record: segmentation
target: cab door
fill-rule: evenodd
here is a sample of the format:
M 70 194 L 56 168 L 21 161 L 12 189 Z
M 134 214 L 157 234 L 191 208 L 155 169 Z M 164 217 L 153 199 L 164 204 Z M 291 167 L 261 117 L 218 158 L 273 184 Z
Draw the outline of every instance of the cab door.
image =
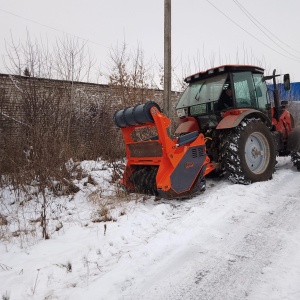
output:
M 258 109 L 257 95 L 252 76 L 252 72 L 237 72 L 232 74 L 233 81 L 234 85 L 234 92 L 236 103 L 236 107 L 239 108 L 253 108 Z
M 234 91 L 236 103 L 236 108 L 253 108 L 261 111 L 266 114 L 270 119 L 271 115 L 271 110 L 269 98 L 266 85 L 262 80 L 263 76 L 262 74 L 254 74 L 251 72 L 237 72 L 232 74 L 233 81 L 234 85 Z

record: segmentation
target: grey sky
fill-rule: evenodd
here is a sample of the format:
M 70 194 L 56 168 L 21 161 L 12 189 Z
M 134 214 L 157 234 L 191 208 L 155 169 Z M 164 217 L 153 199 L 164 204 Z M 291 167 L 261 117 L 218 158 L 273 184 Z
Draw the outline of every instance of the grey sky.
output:
M 300 81 L 300 50 L 299 25 L 300 0 L 294 0 L 230 0 L 172 0 L 172 60 L 177 72 L 193 73 L 210 67 L 228 63 L 258 64 L 265 68 L 269 74 L 274 68 L 279 72 L 291 74 L 292 81 Z M 87 0 L 83 1 L 75 0 L 54 0 L 50 1 L 38 0 L 0 0 L 0 52 L 1 56 L 5 55 L 4 39 L 9 40 L 11 31 L 14 39 L 24 41 L 26 36 L 26 29 L 32 37 L 46 37 L 50 43 L 57 37 L 61 37 L 63 33 L 9 14 L 9 12 L 76 36 L 95 42 L 88 44 L 91 51 L 97 58 L 97 62 L 103 66 L 107 64 L 109 48 L 125 41 L 132 50 L 136 49 L 138 42 L 142 47 L 147 58 L 155 62 L 163 63 L 163 24 L 164 0 Z M 249 20 L 244 12 L 237 5 L 242 5 L 247 11 L 260 22 L 259 29 Z M 1 62 L 0 72 L 6 72 Z M 266 31 L 262 26 L 266 27 L 270 32 Z M 264 30 L 268 37 L 260 30 Z

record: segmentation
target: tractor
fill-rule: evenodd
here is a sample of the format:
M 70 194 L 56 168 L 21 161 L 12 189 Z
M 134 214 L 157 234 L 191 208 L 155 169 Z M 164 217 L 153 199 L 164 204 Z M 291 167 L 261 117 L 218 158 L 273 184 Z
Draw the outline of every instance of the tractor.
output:
M 255 182 L 270 180 L 275 170 L 276 156 L 290 156 L 297 170 L 300 171 L 300 126 L 295 127 L 295 122 L 287 107 L 287 101 L 280 101 L 276 81 L 276 69 L 271 76 L 264 76 L 264 69 L 256 66 L 244 65 L 224 65 L 191 75 L 184 80 L 189 85 L 182 94 L 176 107 L 176 111 L 179 118 L 179 125 L 176 130 L 174 136 L 170 137 L 168 133 L 171 120 L 163 114 L 158 104 L 152 101 L 116 111 L 114 115 L 114 122 L 122 130 L 126 151 L 127 162 L 121 183 L 128 191 L 155 195 L 165 198 L 183 198 L 205 190 L 205 176 L 224 176 L 234 183 L 241 184 L 249 184 Z M 135 132 L 142 129 L 155 129 L 156 134 L 146 138 L 135 139 Z M 283 81 L 285 90 L 290 90 L 290 81 L 289 74 L 284 74 Z M 271 80 L 273 84 L 272 92 L 266 83 Z

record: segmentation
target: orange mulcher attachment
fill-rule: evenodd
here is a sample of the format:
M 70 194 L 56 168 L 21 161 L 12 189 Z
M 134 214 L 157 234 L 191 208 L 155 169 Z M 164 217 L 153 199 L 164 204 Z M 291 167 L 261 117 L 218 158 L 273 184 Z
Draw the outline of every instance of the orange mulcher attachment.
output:
M 214 165 L 210 163 L 210 159 L 206 154 L 206 148 L 203 134 L 199 134 L 198 131 L 191 132 L 172 140 L 168 135 L 167 130 L 170 124 L 170 119 L 162 114 L 159 105 L 151 100 L 146 103 L 123 109 L 115 112 L 114 117 L 114 121 L 117 126 L 121 128 L 126 148 L 127 163 L 121 183 L 129 192 L 133 192 L 156 195 L 165 198 L 177 198 L 184 197 L 205 189 L 205 183 L 204 176 L 214 169 Z M 135 129 L 156 127 L 158 136 L 144 141 L 136 142 L 133 140 L 132 135 Z

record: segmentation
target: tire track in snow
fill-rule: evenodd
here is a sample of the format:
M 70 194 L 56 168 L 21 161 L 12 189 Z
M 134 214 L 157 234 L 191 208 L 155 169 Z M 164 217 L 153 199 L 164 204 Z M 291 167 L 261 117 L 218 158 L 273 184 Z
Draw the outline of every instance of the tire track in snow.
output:
M 263 275 L 263 269 L 273 262 L 285 246 L 285 242 L 281 235 L 282 232 L 294 230 L 298 222 L 300 211 L 299 190 L 295 189 L 295 185 L 300 179 L 299 174 L 285 169 L 277 171 L 272 181 L 254 184 L 246 187 L 228 185 L 222 188 L 236 190 L 240 189 L 245 191 L 245 196 L 250 196 L 251 200 L 246 211 L 241 210 L 231 218 L 232 223 L 221 222 L 217 228 L 222 233 L 222 225 L 228 230 L 227 234 L 219 239 L 206 234 L 203 243 L 199 243 L 190 248 L 185 263 L 178 263 L 178 268 L 152 287 L 151 298 L 145 294 L 139 299 L 150 299 L 154 296 L 161 299 L 244 299 L 249 297 L 255 285 Z M 216 192 L 214 187 L 204 200 L 209 207 L 210 198 Z M 183 218 L 188 217 L 185 212 Z M 187 207 L 192 203 L 187 202 Z M 184 212 L 184 208 L 178 209 Z

